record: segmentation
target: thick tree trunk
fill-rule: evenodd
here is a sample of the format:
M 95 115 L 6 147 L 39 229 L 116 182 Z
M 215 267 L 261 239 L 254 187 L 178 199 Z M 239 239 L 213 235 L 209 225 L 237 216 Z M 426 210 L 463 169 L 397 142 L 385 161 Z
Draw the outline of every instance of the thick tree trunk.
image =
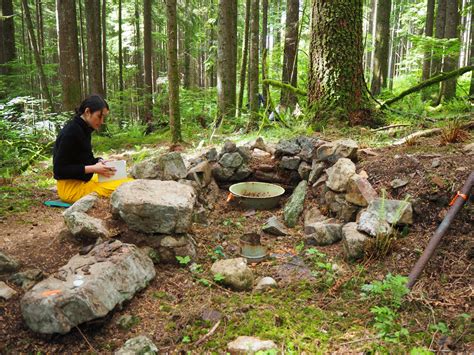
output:
M 40 0 L 36 0 L 35 5 L 36 3 L 36 29 L 38 46 L 39 52 L 40 52 L 43 64 L 45 63 L 45 59 L 44 44 L 45 44 L 44 37 L 44 27 L 43 18 L 42 1 Z
M 120 94 L 121 96 L 124 89 L 123 72 L 123 60 L 122 39 L 122 0 L 118 0 L 118 54 L 119 76 L 119 88 Z M 121 103 L 121 99 L 120 97 L 120 101 Z
M 297 68 L 298 34 L 299 10 L 299 0 L 287 0 L 286 15 L 286 20 L 285 39 L 283 63 L 282 74 L 282 83 L 288 83 L 296 88 L 297 85 Z M 296 94 L 295 96 L 291 91 L 281 90 L 280 104 L 286 107 L 294 107 L 297 102 Z
M 438 0 L 437 11 L 435 22 L 435 38 L 440 39 L 444 38 L 445 33 L 446 17 L 446 5 L 447 1 L 458 1 L 456 0 Z M 442 48 L 438 48 L 434 51 L 432 59 L 432 75 L 436 75 L 442 71 Z
M 143 98 L 144 77 L 142 49 L 141 47 L 140 14 L 140 9 L 139 4 L 140 0 L 135 0 L 135 33 L 136 49 L 134 54 L 135 60 L 137 66 L 136 81 L 137 93 L 139 98 Z M 144 116 L 144 111 L 143 106 L 144 105 L 140 104 L 137 111 L 138 119 L 141 123 L 141 120 Z
M 80 41 L 80 59 L 82 71 L 81 70 L 82 76 L 82 99 L 89 92 L 87 76 L 88 74 L 88 65 L 86 57 L 86 45 L 84 25 L 83 14 L 83 9 L 82 0 L 78 0 L 79 19 Z
M 459 39 L 458 27 L 460 18 L 458 6 L 459 5 L 458 0 L 449 0 L 446 5 L 446 22 L 444 34 L 444 37 L 448 39 Z M 447 100 L 454 98 L 456 95 L 456 91 L 457 77 L 453 78 L 442 82 L 441 87 L 441 95 Z M 445 56 L 444 61 L 443 71 L 448 72 L 454 70 L 458 67 L 459 51 L 455 53 L 450 53 Z
M 80 103 L 82 98 L 79 55 L 78 35 L 75 0 L 56 0 L 56 4 L 59 56 L 59 71 L 62 89 L 62 110 L 71 111 Z
M 434 22 L 434 18 L 435 0 L 427 0 L 427 11 L 425 27 L 424 34 L 426 38 L 434 37 L 433 36 Z M 432 45 L 426 45 L 425 48 L 422 71 L 422 81 L 426 80 L 430 77 L 431 73 Z M 423 90 L 422 95 L 422 100 L 428 100 L 428 92 Z
M 16 59 L 16 54 L 15 37 L 13 4 L 13 0 L 2 0 L 0 8 L 0 15 L 6 17 L 0 21 L 0 74 L 7 74 L 11 72 L 11 67 L 5 64 Z
M 388 80 L 387 76 L 388 74 L 388 64 L 390 33 L 390 20 L 391 0 L 378 0 L 377 3 L 376 32 L 375 38 L 374 59 L 374 68 L 371 86 L 371 91 L 373 95 L 379 95 L 382 88 L 386 88 Z
M 257 128 L 259 119 L 258 110 L 259 112 L 259 100 L 258 96 L 259 82 L 259 12 L 259 0 L 251 0 L 250 13 L 250 35 L 249 66 L 249 90 L 248 95 L 250 115 L 249 124 L 248 122 L 247 130 L 251 130 Z
M 243 43 L 242 48 L 242 58 L 240 76 L 240 87 L 238 101 L 238 108 L 237 113 L 239 117 L 242 110 L 243 102 L 243 98 L 245 89 L 245 85 L 247 69 L 248 46 L 249 44 L 249 32 L 250 10 L 250 0 L 246 0 L 246 8 L 244 31 Z
M 102 60 L 101 29 L 100 14 L 100 0 L 86 0 L 85 3 L 86 31 L 87 29 L 87 42 L 89 85 L 90 93 L 95 94 L 104 95 L 104 90 L 102 68 Z
M 469 64 L 474 66 L 474 9 L 471 9 L 471 30 L 470 57 Z M 474 99 L 474 72 L 472 72 L 471 75 L 471 79 L 470 86 L 469 95 L 471 99 Z M 471 5 L 474 5 L 474 1 L 471 0 Z
M 36 39 L 32 22 L 31 16 L 28 5 L 27 0 L 22 0 L 22 5 L 24 12 L 25 19 L 28 32 L 33 49 L 34 58 L 39 74 L 40 83 L 42 92 L 48 103 L 52 112 L 55 112 L 53 101 L 49 91 L 45 74 L 43 68 L 37 42 Z
M 218 106 L 218 119 L 217 123 L 219 124 L 223 118 L 231 118 L 235 116 L 236 96 L 236 74 L 237 52 L 237 0 L 219 0 L 218 15 L 217 62 L 217 84 Z
M 177 143 L 182 141 L 180 120 L 179 95 L 179 77 L 177 51 L 177 23 L 176 0 L 166 0 L 167 16 L 168 54 L 168 70 L 169 92 L 169 106 L 170 126 L 173 143 Z
M 323 0 L 315 0 L 312 5 L 312 20 L 310 52 L 310 65 L 308 97 L 310 106 L 314 112 L 316 119 L 331 115 L 337 112 L 343 117 L 347 118 L 354 124 L 366 122 L 369 118 L 370 113 L 368 97 L 363 78 L 362 58 L 363 54 L 362 31 L 362 0 L 356 0 L 349 2 L 342 0 L 335 0 L 330 2 Z
M 152 121 L 153 117 L 152 112 L 153 107 L 152 98 L 153 91 L 152 90 L 153 85 L 152 80 L 152 36 L 151 31 L 152 23 L 151 25 L 152 18 L 151 11 L 151 0 L 144 0 L 144 7 L 143 11 L 144 17 L 144 94 L 145 102 L 144 107 L 145 115 L 144 119 L 147 126 L 147 130 L 150 132 L 152 129 Z

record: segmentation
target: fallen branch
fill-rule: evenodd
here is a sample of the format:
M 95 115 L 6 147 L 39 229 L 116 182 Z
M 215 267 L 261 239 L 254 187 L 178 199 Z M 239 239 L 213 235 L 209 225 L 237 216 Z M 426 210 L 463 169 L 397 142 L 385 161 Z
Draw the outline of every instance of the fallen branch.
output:
M 293 87 L 292 85 L 278 81 L 270 79 L 266 79 L 261 82 L 265 85 L 269 85 L 273 86 L 290 91 L 293 93 L 303 96 L 307 96 L 307 92 L 301 89 Z
M 444 129 L 442 128 L 431 128 L 433 129 L 429 129 L 421 131 L 416 132 L 405 137 L 397 141 L 395 141 L 392 145 L 396 146 L 397 145 L 401 145 L 413 139 L 415 139 L 421 137 L 426 137 L 431 136 L 442 131 Z M 474 122 L 470 122 L 460 127 L 462 129 L 469 129 L 473 127 L 474 127 Z
M 373 132 L 387 130 L 393 128 L 403 127 L 410 126 L 410 124 L 394 124 L 386 126 L 385 126 L 375 129 L 372 130 Z
M 469 66 L 463 67 L 459 69 L 448 72 L 444 72 L 437 75 L 410 88 L 404 91 L 397 96 L 386 101 L 380 106 L 381 111 L 388 106 L 400 100 L 406 96 L 419 91 L 425 88 L 438 83 L 461 75 L 467 72 L 474 70 L 474 64 Z
M 216 330 L 220 324 L 221 322 L 221 320 L 219 320 L 210 330 L 210 331 L 198 340 L 194 345 L 194 346 L 198 346 L 199 345 L 209 338 Z

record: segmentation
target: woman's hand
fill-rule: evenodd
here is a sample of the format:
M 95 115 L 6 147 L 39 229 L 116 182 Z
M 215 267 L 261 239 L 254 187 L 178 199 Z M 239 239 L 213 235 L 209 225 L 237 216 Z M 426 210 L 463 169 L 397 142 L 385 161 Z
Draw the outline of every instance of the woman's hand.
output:
M 99 162 L 94 165 L 86 166 L 85 167 L 85 173 L 96 173 L 100 175 L 102 175 L 106 177 L 110 177 L 114 175 L 116 171 L 117 170 L 113 167 L 108 166 L 102 161 Z

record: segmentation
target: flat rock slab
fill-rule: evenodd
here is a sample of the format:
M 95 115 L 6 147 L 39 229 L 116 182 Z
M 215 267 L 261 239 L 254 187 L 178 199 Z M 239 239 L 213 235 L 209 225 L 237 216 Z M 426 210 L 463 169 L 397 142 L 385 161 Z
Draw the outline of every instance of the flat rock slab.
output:
M 8 286 L 5 282 L 1 281 L 0 282 L 0 299 L 4 299 L 7 300 L 14 296 L 17 292 Z
M 262 227 L 262 231 L 269 234 L 277 236 L 283 236 L 288 235 L 288 232 L 283 224 L 281 223 L 280 222 L 276 216 L 272 216 L 267 220 L 266 224 Z
M 284 208 L 284 220 L 286 225 L 291 228 L 295 226 L 304 208 L 304 201 L 306 196 L 307 190 L 307 181 L 303 180 L 298 184 L 289 200 Z
M 232 354 L 253 354 L 260 351 L 264 351 L 273 350 L 277 351 L 278 349 L 277 345 L 273 341 L 267 340 L 261 340 L 260 338 L 247 336 L 239 336 L 238 338 L 231 342 L 227 345 L 228 351 Z
M 172 181 L 140 180 L 136 180 L 122 185 L 112 194 L 111 199 L 112 211 L 114 215 L 118 215 L 126 222 L 130 229 L 141 232 L 148 233 L 184 233 L 188 231 L 191 225 L 193 210 L 196 200 L 196 194 L 192 187 Z
M 303 259 L 297 256 L 293 256 L 286 262 L 282 264 L 277 266 L 275 271 L 278 276 L 279 281 L 283 284 L 290 284 L 296 282 L 305 281 L 312 282 L 317 281 L 310 269 L 305 263 Z
M 160 353 L 156 345 L 152 341 L 152 340 L 147 337 L 142 335 L 134 338 L 132 338 L 126 341 L 123 347 L 118 350 L 113 354 L 118 355 L 132 355 L 136 354 L 145 355 L 151 355 Z
M 239 291 L 251 289 L 254 277 L 251 269 L 247 265 L 247 260 L 244 258 L 235 258 L 233 259 L 219 260 L 214 263 L 211 268 L 211 271 L 214 276 L 218 274 L 222 275 L 224 278 L 222 281 L 222 283 L 234 289 Z
M 24 319 L 29 328 L 35 332 L 45 334 L 51 334 L 55 333 L 66 334 L 74 327 L 82 323 L 105 316 L 117 306 L 130 299 L 140 290 L 144 288 L 155 275 L 153 263 L 149 257 L 133 244 L 127 244 L 116 240 L 97 245 L 86 255 L 75 255 L 68 263 L 47 279 L 40 282 L 24 295 L 21 301 L 21 311 Z

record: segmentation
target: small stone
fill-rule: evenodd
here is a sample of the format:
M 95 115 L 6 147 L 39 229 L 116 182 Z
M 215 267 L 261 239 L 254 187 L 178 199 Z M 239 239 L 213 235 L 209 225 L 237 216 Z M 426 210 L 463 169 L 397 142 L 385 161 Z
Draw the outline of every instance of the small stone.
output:
M 243 164 L 243 159 L 241 155 L 237 152 L 232 152 L 234 153 L 227 153 L 223 154 L 223 155 L 219 161 L 219 164 L 226 168 L 236 168 Z
M 378 235 L 387 235 L 392 232 L 392 228 L 388 222 L 379 216 L 379 213 L 371 211 L 365 210 L 367 211 L 362 212 L 360 216 L 357 228 L 358 231 L 364 232 L 374 237 Z
M 279 158 L 283 156 L 294 156 L 300 152 L 301 148 L 298 143 L 294 140 L 280 140 L 275 148 L 275 153 L 274 153 L 276 158 Z
M 116 322 L 116 323 L 120 328 L 124 330 L 128 330 L 130 329 L 139 322 L 139 318 L 138 317 L 126 314 L 127 315 L 122 315 Z
M 361 176 L 356 174 L 351 177 L 348 182 L 346 187 L 347 192 L 345 196 L 346 201 L 358 206 L 365 207 L 372 201 L 377 197 L 377 193 L 367 179 Z
M 284 169 L 293 170 L 297 170 L 299 165 L 301 161 L 301 158 L 297 156 L 290 157 L 286 156 L 283 156 L 279 164 L 279 167 Z
M 259 280 L 258 279 L 257 286 L 254 288 L 259 291 L 263 291 L 268 289 L 275 288 L 278 286 L 276 281 L 271 277 L 264 277 Z
M 344 192 L 350 179 L 356 172 L 356 168 L 353 162 L 349 159 L 345 158 L 341 158 L 330 168 L 326 170 L 328 177 L 326 184 L 331 190 L 338 192 Z
M 408 180 L 402 179 L 395 179 L 391 181 L 390 184 L 393 189 L 396 189 L 404 186 L 408 184 Z
M 20 267 L 20 263 L 15 259 L 12 257 L 0 252 L 0 274 L 3 274 L 17 271 Z
M 463 149 L 465 153 L 466 152 L 469 155 L 474 155 L 474 143 L 470 143 L 470 144 L 465 145 Z
M 434 168 L 438 168 L 441 164 L 441 160 L 438 158 L 436 158 L 432 160 L 431 167 Z
M 211 272 L 214 276 L 218 274 L 224 277 L 222 283 L 234 289 L 239 291 L 248 290 L 252 288 L 253 279 L 254 279 L 252 270 L 247 266 L 247 260 L 244 258 L 235 258 L 233 259 L 219 260 L 214 263 L 211 268 Z
M 357 230 L 357 223 L 351 222 L 343 226 L 342 231 L 342 236 L 343 248 L 346 258 L 350 260 L 354 260 L 362 258 L 364 256 L 365 248 L 365 244 L 368 238 L 368 235 L 362 233 Z
M 253 354 L 260 351 L 264 351 L 273 350 L 278 351 L 278 347 L 273 341 L 267 340 L 261 340 L 260 338 L 247 336 L 239 336 L 237 339 L 229 343 L 227 346 L 228 351 L 232 354 Z
M 17 292 L 8 286 L 5 282 L 1 281 L 0 282 L 0 298 L 7 300 L 14 296 Z
M 212 148 L 207 152 L 205 153 L 205 157 L 208 161 L 213 162 L 218 160 L 218 154 L 216 148 Z
M 334 223 L 329 223 L 332 221 L 328 220 L 323 222 L 318 222 L 311 225 L 313 233 L 309 234 L 305 242 L 308 245 L 315 245 L 322 246 L 334 244 L 342 239 L 342 224 Z
M 41 270 L 37 269 L 31 269 L 21 272 L 17 273 L 13 275 L 9 278 L 10 281 L 16 285 L 21 287 L 26 290 L 27 290 L 34 286 L 37 282 L 41 280 L 44 276 Z
M 273 216 L 267 220 L 266 224 L 262 227 L 262 231 L 266 233 L 278 236 L 284 236 L 289 234 L 283 224 L 279 222 L 278 218 L 275 216 Z
M 437 175 L 433 175 L 435 176 L 432 176 L 431 180 L 435 185 L 441 189 L 444 189 L 445 187 L 445 183 L 442 178 Z
M 307 163 L 308 162 L 302 161 L 298 168 L 298 172 L 302 180 L 308 180 L 310 174 L 312 170 L 311 166 Z
M 237 148 L 235 143 L 229 140 L 226 140 L 224 143 L 221 154 L 227 153 L 231 153 L 236 152 Z
M 288 227 L 293 228 L 296 224 L 300 215 L 304 208 L 304 201 L 306 196 L 307 188 L 307 181 L 303 180 L 298 184 L 289 200 L 284 208 L 284 219 L 285 223 Z
M 241 156 L 242 157 L 244 162 L 249 162 L 252 156 L 252 153 L 250 148 L 246 146 L 239 146 L 238 148 L 237 146 L 237 151 Z
M 125 343 L 123 347 L 118 350 L 113 354 L 118 355 L 130 355 L 134 354 L 147 355 L 151 355 L 158 354 L 159 351 L 155 344 L 147 337 L 142 335 L 128 340 Z
M 315 158 L 312 163 L 311 170 L 308 179 L 309 184 L 314 184 L 315 181 L 321 177 L 321 176 L 324 172 L 325 168 L 325 164 L 321 162 L 318 162 Z

